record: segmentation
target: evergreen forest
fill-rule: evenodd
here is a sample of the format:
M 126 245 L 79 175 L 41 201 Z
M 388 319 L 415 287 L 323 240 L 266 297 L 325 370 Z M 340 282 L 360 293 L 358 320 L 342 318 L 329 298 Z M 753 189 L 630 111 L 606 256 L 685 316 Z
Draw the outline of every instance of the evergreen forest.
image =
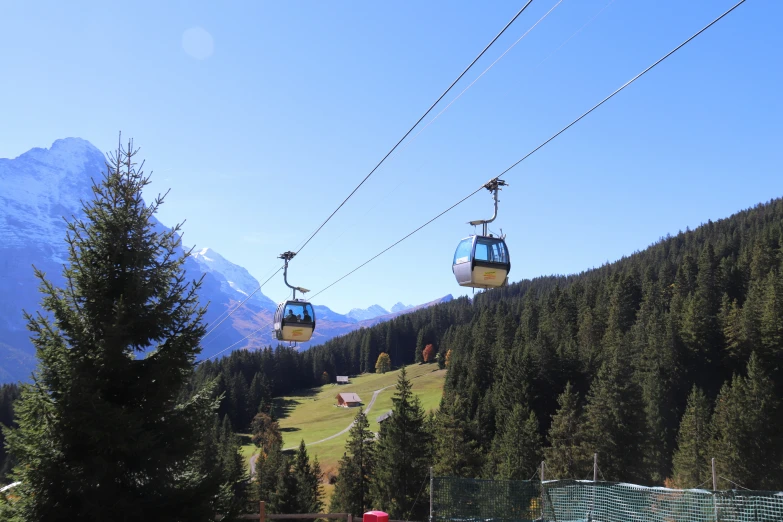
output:
M 108 473 L 122 480 L 139 473 L 146 482 L 135 481 L 141 495 L 158 473 L 181 505 L 201 513 L 236 513 L 245 500 L 267 500 L 271 512 L 306 513 L 325 509 L 319 460 L 311 460 L 303 443 L 295 453 L 283 452 L 274 398 L 350 375 L 433 361 L 447 372 L 440 409 L 427 417 L 403 370 L 396 388 L 393 414 L 374 438 L 362 413 L 357 414 L 339 470 L 330 509 L 357 513 L 380 506 L 396 518 L 425 516 L 423 503 L 417 503 L 432 465 L 436 475 L 523 480 L 535 476 L 543 459 L 549 478 L 586 478 L 592 475 L 593 455 L 597 453 L 601 480 L 688 488 L 710 481 L 710 460 L 715 457 L 722 488 L 780 489 L 783 484 L 783 422 L 780 415 L 783 386 L 783 199 L 778 199 L 661 240 L 643 251 L 576 275 L 541 277 L 423 309 L 348 334 L 302 352 L 282 346 L 236 351 L 223 358 L 195 364 L 203 312 L 194 297 L 199 282 L 185 283 L 175 251 L 178 237 L 151 229 L 149 219 L 161 201 L 145 207 L 138 196 L 147 179 L 134 168 L 132 148 L 120 148 L 88 211 L 89 223 L 74 223 L 69 237 L 74 265 L 65 271 L 74 288 L 53 289 L 40 273 L 45 306 L 55 319 L 28 316 L 42 364 L 36 383 L 0 387 L 0 420 L 4 425 L 0 464 L 4 482 L 19 478 L 29 499 L 81 474 Z M 132 272 L 163 260 L 169 264 L 136 303 L 123 299 L 113 308 L 93 308 L 86 295 L 109 301 L 137 284 L 131 279 L 116 279 L 119 290 L 95 285 L 105 267 L 98 260 L 114 239 L 85 233 L 101 227 L 130 235 L 142 248 L 139 254 L 121 259 Z M 144 437 L 148 425 L 157 425 L 160 412 L 180 422 L 155 427 L 167 437 L 187 442 L 182 452 L 173 452 Z M 252 479 L 246 473 L 235 434 L 250 432 L 260 452 Z M 55 496 L 18 503 L 16 520 L 32 519 L 59 506 Z M 102 500 L 103 489 L 92 488 L 67 506 L 75 513 L 88 505 L 98 514 L 117 511 Z M 134 436 L 179 472 L 172 474 L 145 460 L 135 462 L 136 449 Z M 110 434 L 122 444 L 102 442 L 102 453 L 91 455 L 82 437 Z M 146 312 L 130 330 L 123 326 L 130 305 Z M 146 406 L 146 387 L 166 385 L 166 394 Z M 97 331 L 112 331 L 111 344 L 93 342 Z M 126 425 L 111 421 L 131 410 L 136 411 Z M 135 493 L 112 493 L 130 507 Z M 153 497 L 163 507 L 170 501 L 158 492 Z M 121 453 L 134 470 L 114 460 Z M 167 366 L 176 370 L 159 383 Z M 126 381 L 133 374 L 145 387 Z M 41 415 L 53 424 L 41 426 Z M 157 328 L 170 328 L 160 338 Z
M 420 310 L 338 338 L 300 353 L 284 347 L 236 352 L 220 360 L 199 365 L 195 384 L 215 378 L 225 398 L 220 407 L 238 429 L 248 427 L 260 404 L 298 388 L 320 385 L 324 376 L 373 372 L 380 353 L 388 353 L 395 367 L 420 361 L 429 344 L 439 365 L 449 367 L 441 407 L 432 424 L 433 464 L 438 475 L 530 479 L 543 459 L 553 478 L 585 478 L 592 475 L 592 454 L 598 453 L 601 479 L 692 488 L 709 480 L 711 457 L 716 459 L 722 487 L 780 488 L 783 483 L 781 423 L 778 416 L 783 380 L 783 200 L 778 199 L 661 240 L 642 251 L 577 275 L 541 277 Z

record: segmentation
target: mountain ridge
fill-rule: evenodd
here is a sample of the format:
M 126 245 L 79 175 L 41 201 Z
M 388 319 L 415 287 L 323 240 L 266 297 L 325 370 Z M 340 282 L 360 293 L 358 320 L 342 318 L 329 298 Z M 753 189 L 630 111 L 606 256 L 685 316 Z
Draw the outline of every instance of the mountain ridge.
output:
M 106 168 L 106 156 L 88 141 L 80 138 L 64 138 L 54 141 L 49 148 L 36 147 L 12 159 L 0 157 L 0 259 L 0 382 L 28 379 L 35 364 L 34 351 L 21 310 L 32 312 L 40 309 L 39 281 L 34 277 L 32 266 L 40 269 L 55 286 L 63 286 L 62 270 L 68 259 L 65 219 L 83 219 L 82 203 L 92 200 L 93 180 L 99 181 Z M 277 304 L 258 290 L 259 284 L 247 269 L 233 263 L 211 248 L 195 248 L 183 265 L 189 280 L 203 279 L 199 295 L 202 304 L 210 303 L 205 318 L 208 332 L 222 321 L 203 341 L 201 359 L 226 353 L 230 349 L 250 349 L 277 344 L 270 326 Z M 395 317 L 377 304 L 355 318 L 335 312 L 324 305 L 314 305 L 318 326 L 312 340 L 299 347 L 304 349 L 367 325 Z M 223 322 L 227 314 L 248 297 L 247 302 Z M 160 230 L 168 229 L 153 216 L 153 225 Z

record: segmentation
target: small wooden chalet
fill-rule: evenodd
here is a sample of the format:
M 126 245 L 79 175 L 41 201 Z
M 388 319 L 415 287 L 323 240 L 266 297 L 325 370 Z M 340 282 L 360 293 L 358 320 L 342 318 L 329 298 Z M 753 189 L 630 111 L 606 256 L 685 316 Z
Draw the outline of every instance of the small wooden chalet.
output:
M 336 379 L 337 384 L 339 385 L 344 384 L 348 384 L 349 382 L 349 377 L 347 376 L 337 376 Z
M 338 406 L 343 407 L 357 407 L 361 405 L 361 400 L 357 393 L 339 393 L 337 396 L 337 400 Z

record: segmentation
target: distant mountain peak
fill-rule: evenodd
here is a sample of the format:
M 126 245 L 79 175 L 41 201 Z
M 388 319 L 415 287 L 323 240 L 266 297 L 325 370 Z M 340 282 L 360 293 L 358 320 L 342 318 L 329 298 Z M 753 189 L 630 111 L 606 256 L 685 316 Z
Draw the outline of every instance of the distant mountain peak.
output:
M 413 305 L 406 305 L 401 302 L 397 303 L 391 307 L 391 313 L 396 313 L 404 311 L 410 309 L 414 307 Z
M 34 148 L 13 159 L 0 159 L 0 185 L 3 189 L 0 193 L 0 236 L 5 247 L 42 246 L 56 252 L 57 261 L 62 262 L 66 253 L 64 217 L 70 219 L 72 215 L 81 213 L 81 202 L 92 198 L 92 177 L 98 178 L 105 169 L 105 156 L 88 141 L 77 138 L 68 138 L 55 141 L 50 148 Z
M 364 309 L 355 308 L 350 310 L 346 316 L 357 321 L 362 321 L 372 319 L 381 316 L 388 315 L 389 311 L 376 304 Z

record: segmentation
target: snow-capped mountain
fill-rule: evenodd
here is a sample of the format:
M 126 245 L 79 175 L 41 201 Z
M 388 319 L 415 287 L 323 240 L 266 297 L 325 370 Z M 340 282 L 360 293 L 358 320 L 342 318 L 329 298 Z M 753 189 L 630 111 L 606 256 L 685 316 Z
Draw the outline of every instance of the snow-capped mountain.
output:
M 75 138 L 56 140 L 50 149 L 35 148 L 14 159 L 0 159 L 0 233 L 3 248 L 28 248 L 35 245 L 52 251 L 52 260 L 63 263 L 66 255 L 65 232 L 63 216 L 81 215 L 81 200 L 91 198 L 92 179 L 87 173 L 99 175 L 104 168 L 104 155 L 87 141 Z
M 354 308 L 349 311 L 346 316 L 356 321 L 362 321 L 389 314 L 389 311 L 388 311 L 379 305 L 375 304 L 365 309 Z
M 236 298 L 243 300 L 251 295 L 249 301 L 273 311 L 277 304 L 257 290 L 260 284 L 246 269 L 227 260 L 218 253 L 210 248 L 204 248 L 192 253 L 192 257 L 203 272 L 213 274 L 220 282 L 221 290 L 229 295 L 236 294 Z
M 391 313 L 396 313 L 405 311 L 414 308 L 414 306 L 412 305 L 406 305 L 401 302 L 399 302 L 394 305 L 393 305 L 391 309 Z
M 453 301 L 453 296 L 449 294 L 441 298 L 419 305 L 411 307 L 401 311 L 389 313 L 389 314 L 378 316 L 374 318 L 363 321 L 359 324 L 363 327 L 368 327 L 382 322 L 387 321 L 404 314 L 412 312 L 438 304 Z
M 47 279 L 56 286 L 63 287 L 62 268 L 67 262 L 66 219 L 83 218 L 81 202 L 91 200 L 93 179 L 99 183 L 107 167 L 105 156 L 89 142 L 78 138 L 58 139 L 49 149 L 35 148 L 13 159 L 0 159 L 0 382 L 27 380 L 36 363 L 35 354 L 23 317 L 23 310 L 33 313 L 40 310 L 39 282 L 34 276 L 32 265 L 46 274 Z M 218 325 L 227 312 L 233 309 L 259 286 L 258 281 L 244 268 L 231 262 L 210 248 L 195 248 L 184 265 L 188 280 L 196 280 L 204 276 L 199 298 L 203 304 L 209 303 L 205 317 L 208 332 L 215 325 L 216 329 L 203 340 L 201 358 L 227 354 L 229 350 L 267 346 L 275 343 L 271 323 L 276 304 L 259 291 L 226 320 Z M 339 314 L 322 305 L 314 305 L 317 321 L 317 329 L 311 341 L 302 345 L 303 349 L 364 326 L 369 326 L 423 306 L 401 310 L 397 303 L 391 313 L 376 304 L 365 310 L 353 310 L 347 315 Z M 155 227 L 166 228 L 156 220 Z

